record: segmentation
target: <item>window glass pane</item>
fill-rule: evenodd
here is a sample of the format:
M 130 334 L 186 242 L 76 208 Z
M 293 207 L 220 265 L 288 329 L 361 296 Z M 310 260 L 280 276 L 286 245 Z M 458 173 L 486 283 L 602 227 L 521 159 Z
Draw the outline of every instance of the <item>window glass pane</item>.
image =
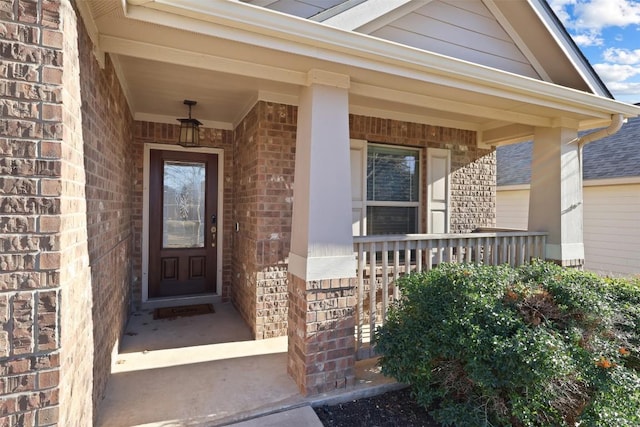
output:
M 414 234 L 418 232 L 418 207 L 407 207 L 367 206 L 367 235 L 394 234 Z
M 164 164 L 163 186 L 163 248 L 183 248 L 204 247 L 205 203 L 205 164 L 168 161 Z
M 418 151 L 376 146 L 369 146 L 367 156 L 367 201 L 387 201 L 410 202 L 418 201 Z

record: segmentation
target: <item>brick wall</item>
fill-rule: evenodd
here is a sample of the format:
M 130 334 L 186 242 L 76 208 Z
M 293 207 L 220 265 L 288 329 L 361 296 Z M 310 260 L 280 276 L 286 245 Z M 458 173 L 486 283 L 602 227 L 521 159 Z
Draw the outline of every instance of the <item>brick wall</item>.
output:
M 285 261 L 289 252 L 295 152 L 295 143 L 297 111 L 295 107 L 264 102 L 259 102 L 235 129 L 234 154 L 236 166 L 235 183 L 235 219 L 239 224 L 239 230 L 236 234 L 233 259 L 234 273 L 233 301 L 257 339 L 284 336 L 287 332 L 287 270 Z
M 131 233 L 130 226 L 131 200 L 128 151 L 131 141 L 131 115 L 110 62 L 101 70 L 93 56 L 91 42 L 70 3 L 43 0 L 30 2 L 4 2 L 1 8 L 0 36 L 4 39 L 0 69 L 3 115 L 11 118 L 4 122 L 0 149 L 2 153 L 0 185 L 9 197 L 2 198 L 2 253 L 12 254 L 0 261 L 0 355 L 1 359 L 0 414 L 4 425 L 91 425 L 110 371 L 112 350 L 122 332 L 128 309 Z
M 129 155 L 132 157 L 134 176 L 130 184 L 133 189 L 133 197 L 132 220 L 134 237 L 133 242 L 133 270 L 132 279 L 133 305 L 139 308 L 142 300 L 142 232 L 143 204 L 143 178 L 144 144 L 151 143 L 177 145 L 179 130 L 179 124 L 170 124 L 136 121 L 134 131 L 134 146 Z M 223 268 L 221 294 L 223 301 L 228 301 L 230 297 L 232 278 L 232 261 L 234 229 L 233 210 L 234 173 L 233 152 L 233 136 L 231 131 L 217 129 L 201 128 L 200 139 L 202 147 L 219 148 L 224 150 L 223 164 L 224 168 L 223 189 L 223 209 L 223 228 L 222 232 L 223 250 Z
M 355 382 L 355 330 L 356 280 L 352 278 L 324 280 L 308 282 L 290 273 L 288 283 L 290 304 L 289 319 L 290 325 L 288 337 L 288 359 L 287 370 L 297 383 L 302 394 L 313 395 L 353 386 Z
M 235 174 L 234 211 L 235 219 L 239 224 L 239 231 L 235 236 L 233 260 L 233 278 L 232 299 L 257 339 L 281 335 L 286 332 L 286 294 L 287 282 L 285 261 L 289 253 L 295 148 L 296 107 L 259 101 L 235 130 L 234 149 Z M 475 132 L 383 119 L 350 115 L 350 138 L 422 149 L 422 171 L 426 170 L 426 147 L 451 150 L 451 232 L 471 231 L 478 226 L 495 226 L 495 157 L 491 150 L 477 149 L 475 141 Z M 426 185 L 422 185 L 422 199 L 426 201 Z M 424 214 L 422 228 L 426 228 L 426 219 Z
M 94 56 L 92 42 L 81 24 L 78 41 L 80 65 L 80 81 L 83 163 L 85 174 L 84 192 L 86 207 L 85 222 L 90 275 L 92 309 L 90 318 L 81 320 L 77 314 L 77 310 L 88 311 L 79 304 L 86 304 L 85 296 L 73 304 L 73 310 L 65 311 L 76 329 L 85 325 L 81 321 L 86 320 L 93 330 L 85 332 L 93 336 L 93 375 L 92 379 L 94 414 L 103 396 L 110 373 L 112 354 L 124 330 L 130 309 L 131 287 L 131 251 L 133 234 L 131 225 L 132 203 L 132 158 L 130 154 L 132 145 L 133 119 L 110 58 L 106 57 L 104 69 L 100 67 Z M 77 353 L 70 361 L 77 365 L 79 358 L 86 357 L 81 349 L 77 349 Z M 75 340 L 75 336 L 70 333 L 69 340 Z M 66 353 L 66 346 L 63 342 L 63 353 Z
M 61 163 L 62 173 L 60 257 L 61 310 L 60 314 L 61 342 L 60 425 L 91 423 L 93 419 L 93 387 L 92 382 L 94 354 L 91 283 L 91 276 L 87 243 L 86 186 L 86 175 L 84 165 L 84 152 L 82 107 L 83 95 L 79 76 L 82 71 L 79 44 L 82 39 L 75 13 L 66 1 L 60 7 L 63 35 L 64 67 L 60 70 L 62 74 L 63 94 L 62 117 L 64 132 L 61 147 Z
M 61 118 L 63 49 L 61 28 L 57 5 L 44 5 L 40 2 L 4 2 L 0 7 L 0 37 L 2 41 L 0 71 L 1 112 L 0 135 L 0 185 L 3 195 L 0 201 L 0 361 L 0 425 L 52 425 L 58 423 L 60 367 L 60 310 L 61 306 L 60 275 L 62 225 L 58 216 L 62 206 Z

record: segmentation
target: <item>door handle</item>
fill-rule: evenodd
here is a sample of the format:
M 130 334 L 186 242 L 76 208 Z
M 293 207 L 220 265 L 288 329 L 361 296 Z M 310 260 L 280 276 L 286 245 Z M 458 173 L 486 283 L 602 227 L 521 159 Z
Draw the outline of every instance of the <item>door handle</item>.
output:
M 211 224 L 214 225 L 215 225 L 217 221 L 217 217 L 216 214 L 213 214 L 211 217 Z

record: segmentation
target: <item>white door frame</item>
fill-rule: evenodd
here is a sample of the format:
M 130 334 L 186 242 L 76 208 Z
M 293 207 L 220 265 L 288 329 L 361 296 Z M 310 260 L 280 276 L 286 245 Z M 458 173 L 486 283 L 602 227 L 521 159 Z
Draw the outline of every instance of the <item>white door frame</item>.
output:
M 143 170 L 143 177 L 142 248 L 142 302 L 146 308 L 151 308 L 174 304 L 177 301 L 188 303 L 221 301 L 221 291 L 223 264 L 223 232 L 217 233 L 217 259 L 216 288 L 214 294 L 205 296 L 186 296 L 149 299 L 148 267 L 149 261 L 149 182 L 150 150 L 156 150 L 190 152 L 209 154 L 217 154 L 218 185 L 217 192 L 217 221 L 219 230 L 224 230 L 223 202 L 224 188 L 224 150 L 219 148 L 200 147 L 196 148 L 185 148 L 180 146 L 154 143 L 145 143 L 144 147 Z

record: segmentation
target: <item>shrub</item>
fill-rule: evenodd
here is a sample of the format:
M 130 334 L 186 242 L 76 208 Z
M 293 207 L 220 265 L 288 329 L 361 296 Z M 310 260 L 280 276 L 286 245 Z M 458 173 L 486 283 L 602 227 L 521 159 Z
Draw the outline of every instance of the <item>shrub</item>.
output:
M 640 284 L 638 280 L 611 279 L 542 262 L 535 262 L 517 269 L 504 266 L 445 264 L 429 272 L 405 276 L 398 281 L 403 297 L 391 308 L 386 324 L 375 332 L 382 372 L 411 385 L 417 402 L 431 409 L 435 419 L 445 425 L 470 426 L 553 426 L 640 426 Z

